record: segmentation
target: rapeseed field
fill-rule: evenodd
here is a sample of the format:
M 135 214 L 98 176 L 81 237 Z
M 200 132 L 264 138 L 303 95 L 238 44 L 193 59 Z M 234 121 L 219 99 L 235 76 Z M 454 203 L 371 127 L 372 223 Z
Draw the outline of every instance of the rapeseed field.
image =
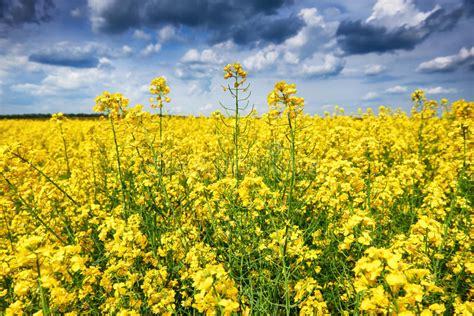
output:
M 294 85 L 280 81 L 268 95 L 268 113 L 257 114 L 247 102 L 250 96 L 247 74 L 238 63 L 224 67 L 224 84 L 232 103 L 209 117 L 177 117 L 164 115 L 166 108 L 173 106 L 165 77 L 155 78 L 150 85 L 152 112 L 144 111 L 142 105 L 130 106 L 125 95 L 106 92 L 96 98 L 94 110 L 104 114 L 100 119 L 78 120 L 58 112 L 48 121 L 22 120 L 0 120 L 0 315 L 152 314 L 163 315 L 296 315 L 472 315 L 474 310 L 473 195 L 473 135 L 474 101 L 427 100 L 422 90 L 413 92 L 411 114 L 382 107 L 351 116 L 339 109 L 325 116 L 310 116 L 304 112 L 304 100 Z

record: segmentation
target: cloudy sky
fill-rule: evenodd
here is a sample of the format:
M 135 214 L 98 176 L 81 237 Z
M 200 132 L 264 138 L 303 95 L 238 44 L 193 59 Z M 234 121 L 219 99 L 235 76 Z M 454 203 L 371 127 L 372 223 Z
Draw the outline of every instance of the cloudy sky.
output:
M 148 86 L 153 77 L 164 75 L 170 84 L 172 103 L 167 107 L 170 114 L 207 114 L 220 108 L 218 101 L 229 102 L 221 87 L 225 83 L 222 69 L 225 64 L 238 61 L 248 70 L 253 93 L 251 99 L 260 113 L 266 111 L 266 96 L 276 81 L 282 80 L 297 84 L 298 94 L 306 99 L 306 112 L 317 114 L 332 110 L 337 103 L 353 114 L 358 108 L 376 107 L 382 104 L 410 110 L 410 91 L 423 87 L 431 98 L 474 99 L 474 0 L 316 0 L 11 0 L 0 0 L 0 114 L 64 112 L 68 113 L 91 112 L 95 96 L 104 91 L 121 92 L 131 100 L 131 104 L 148 104 Z

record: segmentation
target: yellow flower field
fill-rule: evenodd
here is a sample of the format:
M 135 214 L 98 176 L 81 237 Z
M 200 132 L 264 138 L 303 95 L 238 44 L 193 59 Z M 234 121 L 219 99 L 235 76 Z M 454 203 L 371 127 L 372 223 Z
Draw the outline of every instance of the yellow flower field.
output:
M 216 113 L 210 117 L 183 117 L 163 116 L 162 107 L 171 107 L 166 80 L 158 78 L 152 82 L 152 106 L 160 110 L 158 114 L 145 113 L 141 106 L 129 107 L 124 95 L 105 93 L 96 99 L 96 110 L 105 113 L 101 119 L 78 120 L 57 113 L 51 120 L 0 120 L 0 315 L 95 314 L 137 315 L 142 314 L 177 315 L 187 314 L 224 315 L 239 314 L 364 315 L 472 315 L 474 308 L 474 267 L 472 214 L 474 201 L 473 160 L 474 103 L 462 100 L 451 103 L 426 100 L 421 90 L 413 93 L 414 108 L 410 114 L 383 108 L 347 117 L 339 111 L 323 117 L 304 114 L 304 100 L 297 96 L 296 86 L 279 82 L 269 96 L 269 112 L 258 116 L 250 109 L 240 108 L 240 96 L 247 97 L 246 74 L 237 64 L 226 66 L 227 87 L 238 104 L 226 115 Z

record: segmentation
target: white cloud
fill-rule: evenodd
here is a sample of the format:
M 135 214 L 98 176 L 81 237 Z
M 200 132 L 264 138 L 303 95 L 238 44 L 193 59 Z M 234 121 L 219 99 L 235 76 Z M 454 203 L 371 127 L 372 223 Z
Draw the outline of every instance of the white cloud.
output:
M 134 38 L 142 40 L 149 41 L 151 39 L 151 35 L 147 33 L 142 30 L 138 30 L 138 29 L 134 31 L 133 36 Z
M 210 92 L 213 85 L 212 82 L 218 73 L 221 79 L 223 63 L 233 60 L 242 60 L 236 57 L 235 44 L 230 40 L 212 46 L 201 51 L 194 48 L 190 49 L 181 57 L 180 61 L 176 66 L 174 71 L 175 77 L 185 81 L 188 89 L 188 95 L 202 95 Z
M 158 44 L 149 44 L 146 48 L 142 50 L 141 54 L 145 56 L 148 56 L 152 54 L 157 53 L 161 50 L 161 44 L 157 43 Z
M 183 107 L 178 105 L 173 105 L 169 111 L 169 113 L 174 114 L 181 114 L 183 111 Z
M 203 51 L 199 52 L 199 51 L 195 49 L 191 49 L 187 51 L 183 57 L 181 58 L 181 62 L 186 63 L 201 63 L 216 64 L 222 62 L 215 52 L 212 48 L 208 49 L 204 49 Z
M 29 50 L 23 44 L 16 49 L 18 44 L 9 46 L 8 49 L 0 49 L 4 54 L 0 60 L 0 79 L 4 85 L 3 91 L 6 98 L 4 103 L 0 102 L 0 112 L 11 113 L 54 112 L 61 111 L 66 113 L 91 112 L 95 97 L 103 91 L 122 92 L 133 104 L 137 102 L 147 104 L 148 96 L 147 89 L 141 91 L 140 86 L 148 83 L 157 73 L 148 67 L 138 67 L 128 72 L 130 66 L 123 63 L 114 64 L 114 58 L 122 54 L 121 46 L 108 48 L 117 52 L 117 56 L 113 55 L 97 55 L 98 63 L 97 68 L 83 68 L 61 67 L 28 61 L 28 56 L 22 55 Z M 159 74 L 170 76 L 169 69 L 162 69 Z M 183 88 L 172 88 L 173 92 Z M 171 82 L 171 86 L 175 87 L 176 82 Z M 15 102 L 22 103 L 18 107 Z
M 271 69 L 279 74 L 285 74 L 292 73 L 298 76 L 303 76 L 307 77 L 316 76 L 328 76 L 335 75 L 341 72 L 344 67 L 345 63 L 343 59 L 336 57 L 337 53 L 334 48 L 337 42 L 334 38 L 338 23 L 326 23 L 316 8 L 304 8 L 299 11 L 298 16 L 304 23 L 304 25 L 297 34 L 278 45 L 270 44 L 262 48 L 253 49 L 249 52 L 235 50 L 235 45 L 231 40 L 225 43 L 224 47 L 218 49 L 216 44 L 212 49 L 220 59 L 218 62 L 224 61 L 229 62 L 235 60 L 242 60 L 242 64 L 247 70 L 256 72 Z M 181 59 L 182 63 L 203 62 L 202 53 L 194 49 L 190 49 Z M 297 64 L 302 64 L 304 68 L 299 71 L 294 69 Z M 315 52 L 323 52 L 319 54 L 315 56 Z
M 198 108 L 200 109 L 198 110 L 207 112 L 215 108 L 217 107 L 213 104 L 211 103 L 207 103 L 202 106 Z
M 38 84 L 30 83 L 24 83 L 12 85 L 11 88 L 14 91 L 39 96 L 62 95 L 66 92 L 73 92 L 83 88 L 94 87 L 96 86 L 98 80 L 106 80 L 108 77 L 107 73 L 99 69 L 81 69 L 57 68 L 52 71 Z
M 315 56 L 303 64 L 301 68 L 301 75 L 305 77 L 324 77 L 336 75 L 340 73 L 344 69 L 345 63 L 343 59 L 336 57 L 333 55 L 329 54 L 324 56 L 322 64 L 315 64 Z
M 344 68 L 341 72 L 341 74 L 349 76 L 356 75 L 360 75 L 360 69 L 355 67 L 344 67 Z
M 176 29 L 171 25 L 167 25 L 160 29 L 158 33 L 158 38 L 161 43 L 162 41 L 162 43 L 174 38 L 176 35 Z
M 8 54 L 10 55 L 3 56 L 0 60 L 0 78 L 5 77 L 7 77 L 10 72 L 11 71 L 16 69 L 25 68 L 30 64 L 32 64 L 28 62 L 28 57 L 26 56 L 16 56 L 12 54 Z
M 474 64 L 474 46 L 469 49 L 464 47 L 460 49 L 458 53 L 453 55 L 438 57 L 433 59 L 422 63 L 417 67 L 417 72 L 426 72 L 430 73 L 435 72 L 446 72 L 453 71 L 465 64 Z
M 200 61 L 204 63 L 214 63 L 219 62 L 219 59 L 216 53 L 211 49 L 206 49 L 201 52 Z
M 78 70 L 72 71 L 68 69 L 57 71 L 48 75 L 42 80 L 42 84 L 50 86 L 54 88 L 69 90 L 73 90 L 88 86 L 94 85 L 96 81 L 106 77 L 105 73 L 97 69 L 90 69 Z
M 372 76 L 377 75 L 385 71 L 386 69 L 386 67 L 382 65 L 376 64 L 372 64 L 374 65 L 370 65 L 366 66 L 364 73 L 369 76 Z
M 302 68 L 296 75 L 307 77 L 316 76 L 328 76 L 335 75 L 341 72 L 344 67 L 345 63 L 342 59 L 335 57 L 334 50 L 334 46 L 337 42 L 333 40 L 337 27 L 337 23 L 327 23 L 319 13 L 317 9 L 313 8 L 304 8 L 299 11 L 298 16 L 306 24 L 294 36 L 289 38 L 279 45 L 270 44 L 262 49 L 253 51 L 253 53 L 244 59 L 243 64 L 247 69 L 257 71 L 263 70 L 271 68 L 281 73 L 287 74 L 291 67 L 294 74 L 294 65 L 302 63 Z M 323 52 L 316 56 L 315 52 Z
M 279 56 L 279 53 L 271 47 L 266 48 L 268 49 L 258 51 L 257 53 L 248 57 L 243 61 L 243 65 L 249 70 L 260 70 L 270 66 L 274 64 Z M 287 56 L 290 58 L 292 56 Z
M 25 49 L 23 45 L 21 45 L 6 52 L 0 59 L 0 79 L 4 78 L 5 80 L 9 77 L 22 77 L 25 75 L 34 73 L 35 74 L 44 72 L 48 72 L 52 69 L 57 68 L 57 67 L 30 61 L 27 55 L 22 55 L 25 53 Z M 7 79 L 4 83 L 9 81 Z
M 191 95 L 207 93 L 211 91 L 212 81 L 213 77 L 222 70 L 220 65 L 209 63 L 193 62 L 179 63 L 175 69 L 175 77 L 176 77 L 187 82 L 188 90 L 188 95 Z
M 143 93 L 150 93 L 149 90 L 150 90 L 150 86 L 148 85 L 142 85 L 139 87 L 139 91 Z
M 197 49 L 189 49 L 181 59 L 182 62 L 195 62 L 199 61 L 200 57 L 200 53 L 199 52 Z
M 379 98 L 379 94 L 375 92 L 368 92 L 363 98 L 364 101 L 370 101 L 375 100 Z
M 408 91 L 408 88 L 404 86 L 396 85 L 396 86 L 386 89 L 385 92 L 389 94 L 400 94 L 404 93 Z
M 327 49 L 333 49 L 335 41 L 333 41 L 338 23 L 327 23 L 319 13 L 317 8 L 305 8 L 301 9 L 298 15 L 305 23 L 304 27 L 301 28 L 297 34 L 289 38 L 282 44 L 277 46 L 284 51 L 291 51 L 304 58 L 311 56 L 314 52 L 320 50 L 322 46 Z
M 126 45 L 125 45 L 123 46 L 122 47 L 122 51 L 125 56 L 130 56 L 132 54 L 133 50 L 130 46 Z
M 342 50 L 338 47 L 337 48 L 338 42 L 336 38 L 332 38 L 334 39 L 330 39 L 321 47 L 324 48 L 326 50 L 333 50 L 338 52 L 338 54 L 342 54 Z
M 318 10 L 317 9 L 313 7 L 314 8 L 305 8 L 301 9 L 298 15 L 298 16 L 302 18 L 306 25 L 310 27 L 320 27 L 325 28 L 325 24 L 324 20 L 322 16 L 318 14 Z
M 377 0 L 373 7 L 371 16 L 366 21 L 367 23 L 371 23 L 387 27 L 387 28 L 392 29 L 404 26 L 413 27 L 418 25 L 425 21 L 427 17 L 441 8 L 437 5 L 430 12 L 423 12 L 419 11 L 415 4 L 415 0 Z
M 322 36 L 325 32 L 327 28 L 326 24 L 323 17 L 319 14 L 317 8 L 305 8 L 301 9 L 298 15 L 305 23 L 305 26 L 299 30 L 297 34 L 285 40 L 285 42 L 278 47 L 283 50 L 299 50 L 304 49 L 304 47 L 312 42 L 319 37 L 324 38 L 327 36 Z
M 82 16 L 82 11 L 79 7 L 77 8 L 76 8 L 70 11 L 70 15 L 73 17 L 77 18 Z
M 287 39 L 284 44 L 286 47 L 284 48 L 292 49 L 296 49 L 301 47 L 307 43 L 308 41 L 308 37 L 306 33 L 302 30 L 295 35 L 294 36 Z
M 115 1 L 113 0 L 89 0 L 87 1 L 90 14 L 90 19 L 92 26 L 93 31 L 97 31 L 102 27 L 108 23 L 105 22 L 107 22 L 105 18 L 101 16 L 103 14 L 109 10 L 110 10 Z
M 457 89 L 453 88 L 446 88 L 439 86 L 438 87 L 434 87 L 425 89 L 425 93 L 428 94 L 448 94 L 457 93 L 458 91 Z
M 103 69 L 112 69 L 114 68 L 112 64 L 111 60 L 105 57 L 101 57 L 103 58 L 99 58 L 99 61 L 98 68 Z
M 188 95 L 200 94 L 204 92 L 203 91 L 198 83 L 194 82 L 189 86 L 188 91 L 187 90 Z
M 284 55 L 284 61 L 289 64 L 294 65 L 299 63 L 299 59 L 297 55 L 291 52 L 287 51 Z
M 53 95 L 59 92 L 51 87 L 50 87 L 40 84 L 25 83 L 21 84 L 16 84 L 10 87 L 11 90 L 19 93 L 32 95 L 37 96 L 44 96 Z
M 236 49 L 236 44 L 232 41 L 234 40 L 227 40 L 227 41 L 220 43 L 217 44 L 212 47 L 215 50 L 224 53 L 226 53 L 232 50 Z

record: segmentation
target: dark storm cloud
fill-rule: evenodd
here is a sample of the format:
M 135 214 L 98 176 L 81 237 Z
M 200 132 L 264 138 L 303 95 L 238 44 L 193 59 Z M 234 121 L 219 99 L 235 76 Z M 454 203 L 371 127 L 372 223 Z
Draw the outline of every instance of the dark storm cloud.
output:
M 146 0 L 139 7 L 133 0 L 117 0 L 111 1 L 106 5 L 97 1 L 89 0 L 89 6 L 91 10 L 91 20 L 94 30 L 104 33 L 122 33 L 131 28 L 148 27 L 155 27 L 168 24 L 176 26 L 184 26 L 206 30 L 210 32 L 211 42 L 217 42 L 232 39 L 241 46 L 258 42 L 279 43 L 295 34 L 304 25 L 298 17 L 283 17 L 276 14 L 291 4 L 293 0 L 265 0 L 261 1 L 245 0 Z
M 35 62 L 50 65 L 71 67 L 80 68 L 93 68 L 99 66 L 99 56 L 110 56 L 108 49 L 96 43 L 89 43 L 79 46 L 74 46 L 67 42 L 62 42 L 52 47 L 36 51 L 29 56 L 29 60 Z
M 248 1 L 240 1 L 245 5 L 252 6 L 256 12 L 263 12 L 267 14 L 272 14 L 276 13 L 277 9 L 281 7 L 286 3 L 291 3 L 294 1 L 276 0 L 264 0 L 254 1 L 250 0 L 250 1 L 246 0 Z
M 355 21 L 346 20 L 341 22 L 336 33 L 337 39 L 339 44 L 346 54 L 350 55 L 354 54 L 381 53 L 390 52 L 396 50 L 412 50 L 419 44 L 428 38 L 433 33 L 451 30 L 463 16 L 469 16 L 465 6 L 449 11 L 442 9 L 438 9 L 430 15 L 419 25 L 410 27 L 404 26 L 393 29 L 388 29 L 387 27 L 376 25 L 359 20 Z
M 293 36 L 304 26 L 304 22 L 297 17 L 291 16 L 286 18 L 268 19 L 255 19 L 244 24 L 232 28 L 225 34 L 217 34 L 221 37 L 216 37 L 213 41 L 218 42 L 226 40 L 230 38 L 238 45 L 244 45 L 261 41 L 277 44 L 281 43 L 288 38 Z
M 466 15 L 466 16 L 471 17 L 473 17 L 474 15 L 474 0 L 464 0 L 463 3 L 463 8 Z
M 39 23 L 49 21 L 51 18 L 51 13 L 55 6 L 54 5 L 53 0 L 0 0 L 0 24 L 6 24 L 12 26 L 28 23 Z
M 61 66 L 65 66 L 79 68 L 93 68 L 98 65 L 99 61 L 96 57 L 90 56 L 64 56 L 58 55 L 44 54 L 38 53 L 40 54 L 33 54 L 29 56 L 29 60 L 35 62 L 52 65 Z
M 402 49 L 411 50 L 418 44 L 425 35 L 405 27 L 399 28 L 395 30 L 389 31 L 386 27 L 373 25 L 360 21 L 342 21 L 338 28 L 337 33 L 338 43 L 347 54 L 364 54 L 372 52 L 376 52 L 381 53 L 397 49 Z
M 100 10 L 100 14 L 94 14 L 94 6 L 89 5 L 92 9 L 93 12 L 91 17 L 91 21 L 96 30 L 105 33 L 109 33 L 111 34 L 124 32 L 132 26 L 140 24 L 140 6 L 137 6 L 135 2 L 126 0 L 128 1 L 111 1 L 105 10 Z

